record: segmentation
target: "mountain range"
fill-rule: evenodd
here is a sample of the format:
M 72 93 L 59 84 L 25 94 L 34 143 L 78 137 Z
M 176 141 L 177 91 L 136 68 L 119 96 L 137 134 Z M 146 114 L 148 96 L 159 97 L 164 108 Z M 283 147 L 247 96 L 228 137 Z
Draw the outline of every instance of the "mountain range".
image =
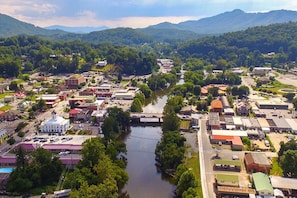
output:
M 0 37 L 6 37 L 20 35 L 34 35 L 54 40 L 62 41 L 71 40 L 80 40 L 92 43 L 112 42 L 116 44 L 122 44 L 126 45 L 137 44 L 142 44 L 148 42 L 157 41 L 161 42 L 182 41 L 196 39 L 203 36 L 210 35 L 216 35 L 229 32 L 244 30 L 250 27 L 260 26 L 264 26 L 276 23 L 297 22 L 297 11 L 279 10 L 262 13 L 247 13 L 238 9 L 232 11 L 223 13 L 218 15 L 197 20 L 186 21 L 176 24 L 166 22 L 144 28 L 139 28 L 135 29 L 129 28 L 117 28 L 109 29 L 105 26 L 101 27 L 76 27 L 54 26 L 43 28 L 35 26 L 31 24 L 20 21 L 4 14 L 0 14 Z

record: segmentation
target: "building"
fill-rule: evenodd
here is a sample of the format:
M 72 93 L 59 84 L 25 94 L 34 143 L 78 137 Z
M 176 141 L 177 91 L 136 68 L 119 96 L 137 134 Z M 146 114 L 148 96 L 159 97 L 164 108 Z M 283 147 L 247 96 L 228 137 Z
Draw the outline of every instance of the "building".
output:
M 219 129 L 221 128 L 220 121 L 219 113 L 215 112 L 209 112 L 208 117 L 208 128 L 211 129 Z
M 264 75 L 272 71 L 272 68 L 264 67 L 256 67 L 254 68 L 252 73 L 255 75 Z
M 86 109 L 74 108 L 73 110 L 72 108 L 69 112 L 69 118 L 71 121 L 75 121 L 79 120 L 84 121 L 89 120 L 89 119 L 91 116 L 91 112 L 88 112 L 90 111 Z
M 97 61 L 99 62 L 95 65 L 101 67 L 105 67 L 107 64 L 107 60 L 102 60 L 104 61 Z
M 278 189 L 280 189 L 286 196 L 287 197 L 297 197 L 297 179 L 293 178 L 289 178 L 273 176 L 270 176 L 270 180 L 273 188 Z
M 231 106 L 226 96 L 221 96 L 220 99 L 222 103 L 224 109 L 227 108 L 231 108 Z
M 238 187 L 239 185 L 239 180 L 237 175 L 220 174 L 216 174 L 216 181 L 218 185 L 223 186 L 234 186 Z
M 242 101 L 236 104 L 236 111 L 237 115 L 242 116 L 248 116 L 250 108 L 249 107 L 248 103 L 243 101 Z
M 240 151 L 243 150 L 243 144 L 241 138 L 239 136 L 225 135 L 214 135 L 210 136 L 210 142 L 213 144 L 220 144 L 218 143 L 225 144 L 230 144 L 232 150 L 236 150 Z
M 216 99 L 211 102 L 211 107 L 210 111 L 213 112 L 217 112 L 221 114 L 223 111 L 223 105 L 221 101 L 222 100 Z
M 255 104 L 256 104 L 259 109 L 282 109 L 287 110 L 288 108 L 288 104 L 285 103 L 281 101 L 268 100 L 264 99 L 266 100 L 257 100 Z
M 15 101 L 16 97 L 15 95 L 8 95 L 6 96 L 5 96 L 3 100 L 4 100 L 5 103 L 7 103 Z
M 76 74 L 69 77 L 69 78 L 65 80 L 65 85 L 69 88 L 74 88 L 76 89 L 81 83 L 85 82 L 85 78 L 82 76 L 78 74 Z
M 297 124 L 294 120 L 289 118 L 285 118 L 286 122 L 288 123 L 291 128 L 291 132 L 294 134 L 297 134 Z
M 257 119 L 262 131 L 266 133 L 270 133 L 270 126 L 268 122 L 265 118 L 257 118 Z
M 245 153 L 244 160 L 246 167 L 247 171 L 252 172 L 258 172 L 269 173 L 271 168 L 271 165 L 265 153 L 257 152 L 252 152 L 248 153 Z
M 56 94 L 45 94 L 47 95 L 43 95 L 37 98 L 36 101 L 43 100 L 44 100 L 48 108 L 52 108 L 55 107 L 60 100 L 59 96 Z
M 17 119 L 18 117 L 19 115 L 20 117 L 20 112 L 16 110 L 10 110 L 5 112 L 4 112 L 0 114 L 0 121 L 13 121 Z
M 260 172 L 257 172 L 252 174 L 252 178 L 257 194 L 261 196 L 269 196 L 273 197 L 274 193 L 274 191 L 269 179 L 268 175 L 265 174 Z
M 192 106 L 184 106 L 186 107 L 182 107 L 181 111 L 180 109 L 180 114 L 185 115 L 191 115 L 193 111 L 192 110 Z
M 55 111 L 53 111 L 52 114 L 51 118 L 41 123 L 40 129 L 41 127 L 41 132 L 46 133 L 54 133 L 63 134 L 69 129 L 70 125 L 70 123 L 68 119 L 65 119 L 59 116 L 57 116 Z

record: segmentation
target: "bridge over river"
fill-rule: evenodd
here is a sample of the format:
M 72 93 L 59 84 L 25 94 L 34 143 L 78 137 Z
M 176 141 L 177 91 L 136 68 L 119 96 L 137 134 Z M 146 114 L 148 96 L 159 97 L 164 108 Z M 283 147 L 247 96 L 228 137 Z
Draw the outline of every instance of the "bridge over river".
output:
M 132 113 L 130 114 L 132 123 L 162 123 L 163 121 L 163 114 L 161 113 Z

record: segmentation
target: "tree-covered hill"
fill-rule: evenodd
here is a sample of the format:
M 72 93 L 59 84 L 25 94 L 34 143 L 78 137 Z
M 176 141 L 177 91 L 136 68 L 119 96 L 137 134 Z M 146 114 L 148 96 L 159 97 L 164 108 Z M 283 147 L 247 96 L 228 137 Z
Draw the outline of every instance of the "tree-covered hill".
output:
M 297 57 L 297 22 L 289 22 L 291 23 L 277 24 L 250 28 L 244 31 L 229 33 L 219 36 L 208 37 L 193 41 L 190 41 L 179 45 L 177 52 L 184 58 L 189 58 L 189 57 L 206 59 L 212 63 L 216 63 L 217 60 L 223 59 L 227 61 L 230 67 L 239 66 L 255 66 L 264 65 L 268 61 L 273 66 L 277 66 L 284 63 L 295 61 Z M 267 58 L 262 55 L 270 52 L 274 52 L 276 55 Z
M 66 32 L 59 30 L 48 30 L 38 27 L 35 26 L 31 24 L 23 22 L 4 14 L 0 14 L 0 37 L 7 37 L 19 35 L 49 35 L 66 34 Z

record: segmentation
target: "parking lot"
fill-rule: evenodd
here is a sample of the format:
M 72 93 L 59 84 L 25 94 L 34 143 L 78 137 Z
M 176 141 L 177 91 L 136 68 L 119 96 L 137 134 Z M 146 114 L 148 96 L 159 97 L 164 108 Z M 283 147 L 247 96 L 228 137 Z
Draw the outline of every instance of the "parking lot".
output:
M 273 145 L 276 150 L 276 152 L 278 152 L 280 148 L 280 142 L 282 141 L 286 143 L 287 142 L 291 139 L 293 138 L 297 139 L 297 135 L 290 134 L 286 133 L 270 133 L 266 136 L 270 136 L 269 137 Z

